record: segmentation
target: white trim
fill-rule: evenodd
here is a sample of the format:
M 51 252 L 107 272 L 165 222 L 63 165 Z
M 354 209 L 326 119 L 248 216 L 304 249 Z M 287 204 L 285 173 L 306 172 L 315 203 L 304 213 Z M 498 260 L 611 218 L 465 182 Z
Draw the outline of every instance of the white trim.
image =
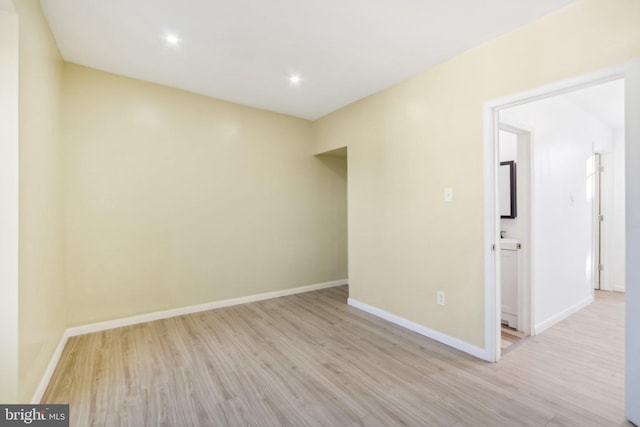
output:
M 500 314 L 495 308 L 500 308 L 500 289 L 494 283 L 500 283 L 500 258 L 497 254 L 499 238 L 499 219 L 497 215 L 498 209 L 496 195 L 498 191 L 498 182 L 495 165 L 499 162 L 496 146 L 493 142 L 498 140 L 496 135 L 498 131 L 497 114 L 493 108 L 485 105 L 484 112 L 484 161 L 485 165 L 484 172 L 484 190 L 485 194 L 484 213 L 485 253 L 484 259 L 485 275 L 485 323 L 484 327 L 485 349 L 489 361 L 495 362 L 499 360 L 501 351 L 500 346 Z
M 155 312 L 101 322 L 72 327 L 67 329 L 67 335 L 70 337 L 126 326 L 179 316 L 204 311 L 225 307 L 248 303 L 317 290 L 338 286 L 346 285 L 348 282 L 347 278 L 334 281 L 315 284 L 259 294 L 223 300 L 209 302 L 201 304 Z
M 66 329 L 55 350 L 36 390 L 31 400 L 31 404 L 40 404 L 42 398 L 47 388 L 57 366 L 69 337 Z
M 625 77 L 625 217 L 625 270 L 625 290 L 626 294 L 625 323 L 625 410 L 627 419 L 636 425 L 640 426 L 640 363 L 640 265 L 638 261 L 640 253 L 640 167 L 640 123 L 637 119 L 640 115 L 640 59 L 628 67 Z
M 634 60 L 627 63 L 552 83 L 530 90 L 489 101 L 484 104 L 483 113 L 484 147 L 485 209 L 484 208 L 485 260 L 485 351 L 489 356 L 491 361 L 498 361 L 500 357 L 500 336 L 499 331 L 500 303 L 499 274 L 500 260 L 493 249 L 498 239 L 498 224 L 499 218 L 494 214 L 497 210 L 495 194 L 497 194 L 497 180 L 495 172 L 496 152 L 495 145 L 497 141 L 495 134 L 497 130 L 497 117 L 500 110 L 603 83 L 625 77 L 633 66 L 640 64 L 639 60 Z M 532 334 L 540 333 L 533 323 Z M 535 292 L 533 279 L 531 282 L 532 292 Z M 532 318 L 535 323 L 535 313 L 532 313 Z M 533 273 L 533 262 L 531 266 Z
M 542 322 L 535 324 L 534 328 L 535 334 L 539 334 L 545 330 L 553 326 L 592 303 L 594 301 L 594 297 L 591 295 L 581 301 L 569 307 L 561 312 Z
M 485 107 L 496 111 L 509 108 L 558 95 L 623 78 L 628 67 L 636 61 L 631 61 L 629 63 L 586 74 L 552 83 L 523 92 L 510 95 L 485 103 Z
M 406 319 L 359 301 L 352 298 L 348 298 L 348 305 L 352 306 L 375 316 L 383 319 L 434 340 L 479 358 L 486 361 L 491 361 L 486 350 L 466 342 L 418 324 Z

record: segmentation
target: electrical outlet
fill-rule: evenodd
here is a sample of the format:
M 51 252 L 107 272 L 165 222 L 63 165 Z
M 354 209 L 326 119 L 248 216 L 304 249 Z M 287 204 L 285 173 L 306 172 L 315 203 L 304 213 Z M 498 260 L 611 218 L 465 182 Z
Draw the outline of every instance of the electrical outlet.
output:
M 443 306 L 445 305 L 445 292 L 443 291 L 438 291 L 437 294 L 437 304 Z

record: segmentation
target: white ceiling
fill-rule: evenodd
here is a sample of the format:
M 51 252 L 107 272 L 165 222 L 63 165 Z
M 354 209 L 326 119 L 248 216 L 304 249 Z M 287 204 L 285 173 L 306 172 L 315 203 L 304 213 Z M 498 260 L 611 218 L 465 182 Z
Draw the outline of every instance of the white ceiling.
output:
M 569 4 L 575 0 L 244 0 L 40 0 L 64 60 L 122 75 L 166 85 L 246 105 L 309 119 L 314 119 L 378 91 L 475 46 L 521 26 Z M 168 46 L 163 37 L 171 31 L 180 38 L 179 46 Z M 288 80 L 291 74 L 299 74 L 303 82 L 298 86 L 291 85 Z

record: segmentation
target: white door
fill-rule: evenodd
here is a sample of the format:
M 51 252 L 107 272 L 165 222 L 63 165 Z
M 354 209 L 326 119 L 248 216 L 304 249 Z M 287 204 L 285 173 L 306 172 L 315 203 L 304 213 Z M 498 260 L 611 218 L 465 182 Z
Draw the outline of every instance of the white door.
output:
M 599 153 L 594 153 L 593 158 L 593 195 L 594 217 L 593 221 L 594 227 L 594 240 L 593 244 L 594 264 L 594 289 L 599 290 L 601 289 L 602 274 L 603 267 L 604 269 L 602 258 L 602 227 L 603 215 L 601 191 L 602 185 L 602 174 L 601 157 Z

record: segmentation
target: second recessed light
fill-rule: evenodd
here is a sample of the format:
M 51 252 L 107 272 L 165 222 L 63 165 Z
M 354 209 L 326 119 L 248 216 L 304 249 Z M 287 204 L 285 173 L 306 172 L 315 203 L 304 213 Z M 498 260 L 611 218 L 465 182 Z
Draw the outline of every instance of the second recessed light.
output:
M 291 75 L 289 78 L 290 83 L 293 85 L 299 85 L 302 81 L 301 77 L 298 75 Z
M 177 35 L 173 34 L 167 34 L 165 37 L 165 42 L 166 40 L 167 44 L 174 46 L 178 45 L 180 40 L 179 39 Z

